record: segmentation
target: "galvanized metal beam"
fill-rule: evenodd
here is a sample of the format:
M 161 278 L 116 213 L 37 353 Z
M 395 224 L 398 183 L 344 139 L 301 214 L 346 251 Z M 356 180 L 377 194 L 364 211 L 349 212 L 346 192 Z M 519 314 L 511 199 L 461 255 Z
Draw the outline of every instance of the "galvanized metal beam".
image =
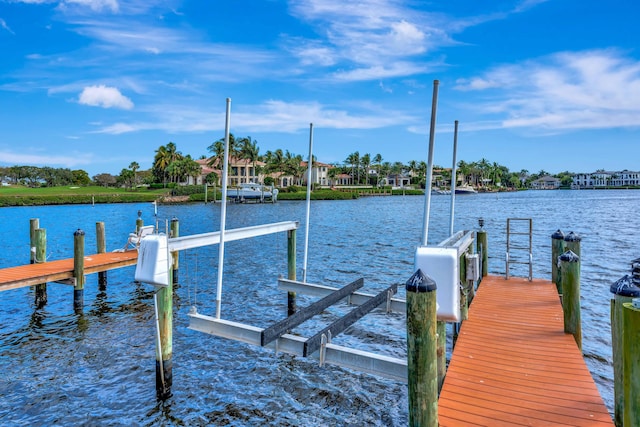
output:
M 264 346 L 283 335 L 286 331 L 290 330 L 316 315 L 324 310 L 328 307 L 346 297 L 357 289 L 361 288 L 364 284 L 364 280 L 361 278 L 337 290 L 308 306 L 298 310 L 293 314 L 269 327 L 263 330 L 261 334 L 261 345 Z
M 377 354 L 328 343 L 324 346 L 323 355 L 323 363 L 336 365 L 402 382 L 407 384 L 407 360 Z M 252 326 L 226 320 L 203 315 L 196 313 L 189 313 L 190 329 L 221 337 L 259 346 L 262 328 Z M 305 338 L 289 334 L 285 334 L 265 347 L 293 355 L 302 356 Z
M 443 247 L 456 248 L 458 252 L 458 256 L 461 256 L 474 241 L 474 231 L 459 231 L 443 241 L 436 246 Z
M 285 221 L 283 222 L 275 223 L 225 230 L 224 235 L 225 242 L 245 239 L 265 235 L 297 229 L 300 223 L 296 221 Z M 205 233 L 179 237 L 168 239 L 168 247 L 169 251 L 178 251 L 205 246 L 219 244 L 220 242 L 220 231 Z
M 313 296 L 323 297 L 339 289 L 323 285 L 313 284 L 279 278 L 278 281 L 278 289 Z M 343 299 L 354 305 L 361 305 L 375 296 L 376 295 L 358 292 L 354 292 L 354 293 Z M 389 310 L 394 312 L 405 313 L 406 311 L 406 300 L 399 298 L 391 298 L 390 303 Z
M 394 294 L 397 292 L 397 284 L 394 284 L 367 301 L 320 331 L 305 341 L 303 352 L 303 356 L 306 357 L 319 350 L 322 345 L 323 337 L 330 340 L 332 336 L 336 336 L 375 308 L 384 303 Z

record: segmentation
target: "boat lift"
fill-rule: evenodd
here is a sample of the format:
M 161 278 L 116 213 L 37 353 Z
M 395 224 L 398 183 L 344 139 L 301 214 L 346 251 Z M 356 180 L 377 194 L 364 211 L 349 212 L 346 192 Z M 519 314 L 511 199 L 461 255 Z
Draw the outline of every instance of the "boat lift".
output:
M 406 300 L 392 297 L 397 293 L 398 284 L 394 284 L 376 295 L 357 292 L 364 284 L 364 279 L 358 279 L 340 289 L 306 282 L 306 256 L 308 240 L 309 206 L 309 193 L 307 197 L 307 236 L 305 242 L 304 282 L 278 279 L 278 288 L 292 292 L 301 292 L 323 297 L 321 299 L 267 328 L 262 328 L 227 320 L 221 318 L 222 283 L 224 259 L 224 242 L 295 230 L 300 226 L 297 221 L 291 221 L 225 230 L 229 132 L 230 99 L 227 99 L 227 112 L 220 231 L 189 236 L 169 238 L 165 235 L 152 235 L 141 241 L 135 280 L 161 286 L 168 286 L 173 252 L 210 245 L 220 244 L 219 255 L 215 317 L 201 314 L 193 306 L 189 314 L 189 328 L 213 335 L 273 349 L 302 357 L 318 357 L 321 365 L 328 363 L 408 383 L 408 360 L 386 356 L 333 344 L 332 338 L 345 330 L 365 315 L 378 307 L 385 305 L 387 312 L 394 311 L 402 313 L 406 312 Z M 430 190 L 425 200 L 425 225 L 422 245 L 416 250 L 415 267 L 437 279 L 438 285 L 438 319 L 456 322 L 460 320 L 459 284 L 460 258 L 468 249 L 473 241 L 473 232 L 458 232 L 436 247 L 427 246 L 427 238 L 430 203 Z M 334 304 L 346 300 L 347 304 L 355 306 L 353 310 L 309 338 L 300 337 L 287 332 Z M 433 132 L 432 128 L 429 155 L 429 166 L 427 180 L 430 189 L 433 149 Z M 312 161 L 312 124 L 310 134 L 309 167 Z M 435 117 L 431 119 L 434 128 Z

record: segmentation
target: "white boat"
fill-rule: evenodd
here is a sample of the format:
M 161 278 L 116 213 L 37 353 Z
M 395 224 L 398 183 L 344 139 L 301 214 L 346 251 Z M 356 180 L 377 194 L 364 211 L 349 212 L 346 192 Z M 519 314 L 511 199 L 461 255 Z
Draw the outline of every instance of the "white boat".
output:
M 451 194 L 451 190 L 441 189 L 437 187 L 433 187 L 431 191 L 431 194 L 443 195 L 447 195 Z
M 478 192 L 472 187 L 467 185 L 463 185 L 455 188 L 455 193 L 458 194 L 473 194 Z
M 277 198 L 278 190 L 272 187 L 256 183 L 243 183 L 238 186 L 229 188 L 227 192 L 227 197 L 239 201 L 248 199 L 257 200 L 270 199 L 274 200 Z

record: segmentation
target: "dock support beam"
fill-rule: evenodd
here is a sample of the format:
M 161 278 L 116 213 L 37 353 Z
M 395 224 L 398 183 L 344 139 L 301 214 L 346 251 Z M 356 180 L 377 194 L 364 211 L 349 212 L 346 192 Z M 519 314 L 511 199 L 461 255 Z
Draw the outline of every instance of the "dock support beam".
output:
M 552 254 L 551 258 L 552 268 L 552 282 L 556 285 L 558 293 L 561 297 L 562 293 L 562 288 L 560 279 L 560 275 L 558 269 L 559 259 L 558 259 L 561 254 L 565 252 L 564 234 L 559 228 L 556 232 L 551 235 L 552 243 Z
M 35 249 L 33 263 L 46 263 L 46 229 L 37 228 L 35 231 Z M 47 283 L 40 283 L 35 286 L 35 305 L 37 309 L 44 307 L 47 302 Z
M 30 264 L 34 264 L 36 256 L 36 231 L 39 227 L 39 218 L 31 218 L 30 221 Z
M 633 303 L 624 303 L 622 319 L 624 332 L 622 341 L 623 373 L 624 378 L 623 383 L 624 409 L 623 426 L 636 426 L 640 425 L 640 358 L 637 357 L 640 352 L 640 309 Z
M 581 238 L 578 234 L 572 231 L 567 234 L 564 238 L 564 243 L 565 251 L 571 251 L 579 257 L 581 256 L 580 246 Z
M 436 427 L 438 423 L 438 381 L 436 323 L 437 325 L 436 308 L 436 283 L 419 269 L 406 283 L 408 366 L 409 422 L 410 427 Z
M 84 287 L 85 281 L 84 270 L 85 234 L 83 230 L 79 229 L 74 232 L 74 276 L 75 280 L 74 291 L 74 303 L 73 301 L 74 311 L 79 312 L 83 310 L 84 300 Z
M 172 378 L 172 340 L 173 312 L 172 308 L 173 294 L 172 272 L 170 269 L 169 274 L 169 286 L 159 288 L 156 294 L 158 315 L 158 337 L 161 343 L 157 346 L 156 357 L 156 391 L 158 399 L 164 400 L 171 396 Z
M 179 252 L 174 250 L 171 254 L 172 258 L 172 279 L 174 285 L 178 283 L 179 259 Z M 179 237 L 179 221 L 177 217 L 173 217 L 171 221 L 170 230 L 170 237 L 175 238 Z
M 106 253 L 106 243 L 105 226 L 104 222 L 96 222 L 96 248 L 98 254 Z M 104 291 L 107 283 L 107 272 L 103 271 L 98 273 L 98 279 L 99 291 Z
M 611 301 L 611 323 L 612 345 L 614 380 L 614 422 L 617 427 L 623 427 L 624 405 L 625 407 L 623 384 L 624 379 L 623 368 L 623 345 L 622 343 L 624 330 L 623 323 L 623 303 L 632 302 L 632 299 L 640 297 L 640 289 L 634 284 L 632 278 L 628 275 L 626 275 L 611 285 L 610 290 L 615 296 Z
M 487 276 L 488 272 L 488 243 L 487 234 L 485 230 L 481 229 L 476 234 L 477 241 L 476 242 L 476 250 L 481 256 L 480 262 L 481 278 Z
M 446 374 L 446 354 L 447 330 L 445 321 L 437 321 L 437 351 L 436 349 L 437 357 L 438 385 L 438 395 L 442 388 Z
M 140 210 L 138 210 L 137 215 L 138 213 L 138 217 L 136 220 L 136 227 L 135 231 L 137 235 L 140 231 L 140 230 L 144 225 L 144 223 L 142 217 L 142 211 Z
M 581 315 L 580 304 L 580 257 L 572 251 L 568 250 L 560 256 L 560 265 L 563 294 L 564 332 L 573 334 L 575 340 L 580 350 L 582 350 Z
M 294 281 L 296 280 L 296 229 L 287 231 L 288 242 L 287 247 L 288 277 L 287 278 Z M 288 315 L 290 316 L 296 312 L 296 293 L 292 291 L 288 291 L 287 298 Z

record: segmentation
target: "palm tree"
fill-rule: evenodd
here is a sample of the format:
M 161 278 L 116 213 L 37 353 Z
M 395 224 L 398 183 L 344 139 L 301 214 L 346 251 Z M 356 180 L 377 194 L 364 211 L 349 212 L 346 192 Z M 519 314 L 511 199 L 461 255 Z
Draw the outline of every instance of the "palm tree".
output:
M 369 153 L 367 153 L 362 156 L 360 160 L 360 165 L 361 163 L 365 176 L 365 185 L 369 185 L 369 171 L 371 163 L 371 158 Z
M 461 177 L 460 182 L 461 180 L 461 185 L 465 185 L 467 182 L 467 176 L 469 176 L 471 172 L 471 165 L 462 160 L 458 162 L 457 169 L 457 173 L 459 173 Z M 456 177 L 452 177 L 452 179 L 456 179 L 456 184 L 457 182 L 457 175 Z
M 224 154 L 224 150 L 225 138 L 223 137 L 211 144 L 207 149 L 210 153 L 214 154 L 210 161 L 210 166 L 213 166 L 212 162 L 216 159 L 218 160 L 217 166 L 222 170 L 222 161 Z M 231 132 L 229 135 L 229 158 L 238 158 L 237 147 L 237 143 L 234 136 Z
M 355 179 L 356 177 L 356 167 L 358 168 L 357 172 L 357 176 L 358 178 L 357 183 L 360 184 L 360 153 L 356 151 L 354 151 L 354 152 L 348 155 L 345 161 L 348 165 L 351 165 L 351 177 Z
M 374 164 L 377 164 L 377 175 L 378 175 L 377 179 L 378 183 L 380 182 L 381 170 L 382 157 L 379 153 L 375 155 L 373 159 Z
M 136 172 L 140 167 L 138 163 L 134 161 L 130 163 L 129 168 L 130 169 L 133 171 L 133 176 L 134 186 L 136 183 L 137 179 Z
M 250 136 L 239 139 L 238 142 L 240 147 L 239 152 L 239 157 L 246 160 L 247 162 L 251 162 L 253 166 L 253 174 L 257 181 L 258 175 L 256 169 L 256 163 L 260 157 L 259 152 L 259 148 L 256 140 L 252 140 Z
M 164 185 L 166 186 L 167 168 L 171 162 L 169 153 L 168 152 L 166 146 L 162 145 L 155 151 L 153 171 L 156 178 L 161 178 Z

